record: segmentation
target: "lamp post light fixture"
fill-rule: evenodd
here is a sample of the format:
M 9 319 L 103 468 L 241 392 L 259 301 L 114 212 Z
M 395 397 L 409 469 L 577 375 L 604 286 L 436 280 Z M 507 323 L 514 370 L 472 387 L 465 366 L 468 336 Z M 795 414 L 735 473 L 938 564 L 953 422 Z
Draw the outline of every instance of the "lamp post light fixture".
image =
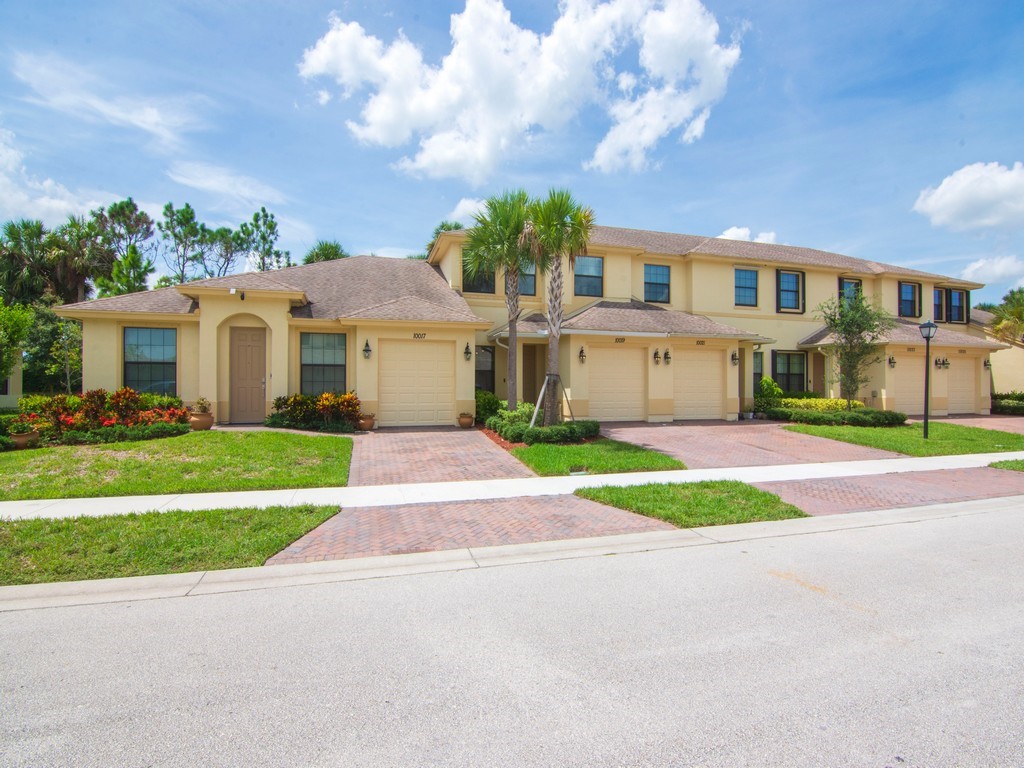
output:
M 369 343 L 368 338 L 364 344 L 362 351 L 363 355 L 365 359 L 370 359 L 372 351 Z
M 582 345 L 579 350 L 578 357 L 581 364 L 585 363 L 587 358 L 584 347 Z
M 471 360 L 472 356 L 472 351 L 467 341 L 463 354 L 466 361 Z
M 653 356 L 653 360 L 655 365 L 659 365 L 661 362 L 661 356 L 659 350 L 655 349 Z
M 933 322 L 929 321 L 919 325 L 919 330 L 926 343 L 925 366 L 924 420 L 923 425 L 923 435 L 924 439 L 928 439 L 929 413 L 930 387 L 930 343 L 937 331 L 937 325 Z

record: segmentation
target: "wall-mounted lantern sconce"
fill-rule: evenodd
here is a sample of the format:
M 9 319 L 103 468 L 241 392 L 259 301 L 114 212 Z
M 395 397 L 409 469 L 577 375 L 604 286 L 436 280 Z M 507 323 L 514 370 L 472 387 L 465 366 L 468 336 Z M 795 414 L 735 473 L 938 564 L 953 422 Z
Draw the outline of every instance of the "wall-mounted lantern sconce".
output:
M 944 369 L 949 367 L 949 363 L 948 359 L 942 358 L 935 358 L 935 367 L 937 368 Z
M 659 365 L 661 362 L 661 358 L 660 351 L 656 349 L 653 354 L 653 360 L 655 365 Z
M 666 348 L 664 355 L 664 361 L 667 366 L 671 363 L 671 357 L 670 350 Z
M 581 346 L 579 350 L 578 357 L 581 364 L 585 363 L 587 357 L 583 346 Z
M 372 351 L 369 343 L 368 338 L 364 344 L 362 351 L 363 355 L 365 359 L 370 359 Z
M 948 369 L 950 367 L 950 363 L 948 359 L 947 358 L 943 358 L 942 362 L 942 366 L 944 369 Z
M 888 361 L 888 366 L 891 368 L 895 368 L 897 363 L 896 358 L 893 356 L 889 356 Z
M 739 365 L 740 357 L 738 351 L 732 351 L 730 358 L 731 362 L 733 366 Z
M 472 356 L 472 351 L 467 341 L 464 351 L 464 357 L 467 361 L 471 360 Z
M 992 364 L 990 359 L 985 359 L 983 363 L 984 368 L 988 370 L 991 370 L 992 366 Z
M 234 295 L 239 294 L 240 296 L 240 300 L 243 301 L 245 300 L 245 295 L 244 291 L 239 292 L 235 287 L 229 289 L 230 295 Z

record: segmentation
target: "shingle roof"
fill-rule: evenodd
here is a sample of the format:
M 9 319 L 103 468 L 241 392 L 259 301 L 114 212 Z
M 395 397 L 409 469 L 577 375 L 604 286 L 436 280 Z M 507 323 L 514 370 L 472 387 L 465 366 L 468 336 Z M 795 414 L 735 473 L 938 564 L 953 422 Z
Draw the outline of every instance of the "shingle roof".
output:
M 996 316 L 992 313 L 987 311 L 974 308 L 970 310 L 970 320 L 971 322 L 982 326 L 989 327 L 993 325 Z
M 931 343 L 933 347 L 952 347 L 998 349 L 1004 348 L 1005 345 L 954 330 L 942 324 Z M 879 343 L 917 345 L 923 344 L 918 324 L 907 320 L 897 320 L 896 326 L 885 333 Z M 797 343 L 799 347 L 828 346 L 831 342 L 831 332 L 823 326 Z
M 334 319 L 338 318 L 448 322 L 488 322 L 473 313 L 462 296 L 452 289 L 438 269 L 421 260 L 397 259 L 372 256 L 357 256 L 343 259 L 287 268 L 270 273 L 249 273 L 198 281 L 182 286 L 187 291 L 190 286 L 304 293 L 309 303 L 292 309 L 293 318 Z M 196 303 L 173 287 L 70 305 L 65 308 L 80 311 L 168 312 L 183 313 L 195 310 Z
M 567 333 L 588 331 L 705 337 L 725 337 L 746 340 L 762 339 L 759 335 L 741 330 L 715 322 L 703 316 L 662 308 L 633 299 L 628 302 L 598 301 L 565 319 L 562 324 L 562 330 Z M 547 331 L 547 323 L 544 315 L 536 312 L 520 319 L 517 325 L 517 333 L 541 333 Z M 507 332 L 507 323 L 491 334 L 504 336 Z

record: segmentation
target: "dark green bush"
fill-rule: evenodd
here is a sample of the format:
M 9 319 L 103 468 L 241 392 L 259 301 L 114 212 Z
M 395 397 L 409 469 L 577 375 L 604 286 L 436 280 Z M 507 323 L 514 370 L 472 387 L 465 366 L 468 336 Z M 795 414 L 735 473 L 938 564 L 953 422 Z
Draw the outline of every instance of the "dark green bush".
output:
M 191 431 L 190 424 L 184 424 L 159 422 L 154 424 L 129 426 L 117 425 L 89 430 L 66 430 L 54 438 L 56 442 L 66 445 L 95 444 L 117 442 L 150 440 L 184 435 Z
M 504 439 L 510 442 L 516 443 L 523 442 L 524 435 L 528 428 L 528 424 L 523 424 L 518 423 L 514 424 L 505 424 L 501 425 L 498 434 Z
M 772 408 L 765 412 L 768 418 L 773 420 L 814 425 L 843 425 L 869 427 L 881 427 L 898 426 L 904 424 L 907 419 L 906 414 L 893 411 L 885 411 L 867 408 L 856 409 L 852 411 L 843 411 L 827 412 L 788 408 Z
M 164 410 L 171 408 L 183 408 L 183 402 L 181 398 L 176 396 L 155 394 L 151 393 L 139 393 L 140 409 L 145 410 L 157 409 Z
M 476 389 L 475 393 L 476 407 L 476 411 L 475 420 L 479 423 L 485 423 L 501 409 L 502 403 L 495 394 L 481 389 Z
M 758 391 L 754 399 L 754 406 L 756 411 L 761 412 L 766 412 L 770 409 L 779 407 L 783 393 L 780 387 L 769 377 L 763 376 L 758 386 Z
M 992 401 L 999 400 L 1003 401 L 1006 400 L 1024 402 L 1024 392 L 1011 391 L 1007 393 L 992 393 Z
M 819 393 L 808 391 L 796 391 L 794 392 L 784 392 L 783 397 L 787 399 L 815 399 L 822 398 L 825 396 Z
M 8 425 L 12 422 L 17 420 L 20 416 L 16 415 L 8 415 L 0 415 L 0 436 L 5 436 L 9 435 Z
M 1016 415 L 1024 415 L 1024 400 L 1013 399 L 1009 398 L 1003 399 L 997 399 L 993 398 L 991 405 L 991 414 Z
M 8 437 L 0 434 L 0 452 L 12 450 L 14 449 L 14 442 Z
M 573 422 L 567 422 L 547 427 L 536 427 L 528 429 L 524 432 L 523 440 L 526 444 L 543 443 L 566 444 L 578 443 L 597 436 L 600 431 L 600 423 L 593 420 L 581 420 Z

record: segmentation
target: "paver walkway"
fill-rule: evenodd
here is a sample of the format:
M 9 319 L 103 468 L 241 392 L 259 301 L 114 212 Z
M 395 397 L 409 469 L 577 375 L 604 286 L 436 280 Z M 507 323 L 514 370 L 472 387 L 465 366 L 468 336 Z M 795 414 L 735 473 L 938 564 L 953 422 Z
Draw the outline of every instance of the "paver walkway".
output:
M 348 486 L 388 485 L 392 484 L 536 477 L 534 473 L 477 429 L 430 427 L 426 428 L 385 428 L 353 436 L 353 452 Z
M 785 501 L 812 515 L 825 515 L 991 498 L 1024 495 L 1024 473 L 983 467 L 966 469 L 948 469 L 933 471 L 853 477 L 754 483 L 756 487 L 778 495 Z
M 929 420 L 933 423 L 942 422 L 971 427 L 976 427 L 1013 433 L 1024 434 L 1024 417 L 1009 415 L 974 415 L 970 416 L 957 416 L 933 418 Z M 915 417 L 914 421 L 922 420 Z
M 864 460 L 894 458 L 902 454 L 786 431 L 779 422 L 753 421 L 732 422 L 709 421 L 699 422 L 653 424 L 637 422 L 604 424 L 601 431 L 607 437 L 659 451 L 683 461 L 689 469 Z
M 521 499 L 404 505 L 346 509 L 266 561 L 268 565 L 300 563 L 316 561 L 550 541 L 674 529 L 672 525 L 573 496 L 544 496 Z

